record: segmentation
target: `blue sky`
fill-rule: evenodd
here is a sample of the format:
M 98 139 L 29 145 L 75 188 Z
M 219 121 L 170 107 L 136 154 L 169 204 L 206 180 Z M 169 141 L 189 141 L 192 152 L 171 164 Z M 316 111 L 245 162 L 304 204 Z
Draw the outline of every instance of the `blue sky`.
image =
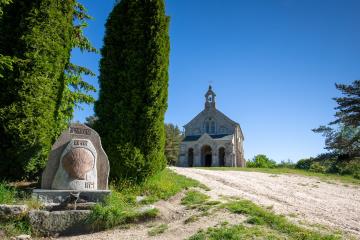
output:
M 165 121 L 183 126 L 204 108 L 204 95 L 210 82 L 217 95 L 217 108 L 240 124 L 245 136 L 244 146 L 246 160 L 262 152 L 277 161 L 290 159 L 296 161 L 302 158 L 313 156 L 324 151 L 324 138 L 310 130 L 333 120 L 335 103 L 332 98 L 339 95 L 334 83 L 349 83 L 360 78 L 360 13 L 360 1 L 356 0 L 216 0 L 167 0 L 167 13 L 171 18 L 170 36 L 171 40 L 169 95 L 169 103 Z M 103 42 L 105 22 L 114 4 L 114 0 L 81 0 L 94 18 L 85 32 L 93 44 L 100 49 Z M 72 53 L 74 62 L 88 67 L 98 74 L 99 54 L 83 54 L 76 50 Z M 73 120 L 82 122 L 93 113 L 93 106 L 84 106 L 83 110 L 77 109 Z M 89 82 L 98 87 L 97 78 L 86 78 Z

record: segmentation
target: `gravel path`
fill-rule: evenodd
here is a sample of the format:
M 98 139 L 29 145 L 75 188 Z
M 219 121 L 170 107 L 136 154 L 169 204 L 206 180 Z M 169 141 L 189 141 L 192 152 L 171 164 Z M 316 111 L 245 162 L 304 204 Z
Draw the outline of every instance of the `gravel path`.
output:
M 283 175 L 275 175 L 253 172 L 231 171 L 220 171 L 186 168 L 179 168 L 173 167 L 172 169 L 178 173 L 197 180 L 207 185 L 212 190 L 206 193 L 215 199 L 224 196 L 235 196 L 250 200 L 258 204 L 265 206 L 273 206 L 274 211 L 278 213 L 292 216 L 297 220 L 305 221 L 311 224 L 321 224 L 353 234 L 360 239 L 360 189 L 358 186 L 346 185 L 339 183 L 332 183 L 324 182 L 316 178 L 312 178 L 303 176 L 282 174 Z

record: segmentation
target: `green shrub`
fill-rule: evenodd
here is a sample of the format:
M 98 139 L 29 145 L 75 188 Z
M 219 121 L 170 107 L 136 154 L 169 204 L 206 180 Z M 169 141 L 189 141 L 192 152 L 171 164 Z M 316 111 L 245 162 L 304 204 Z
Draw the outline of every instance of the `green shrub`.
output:
M 336 166 L 338 170 L 339 173 L 343 175 L 354 175 L 359 172 L 360 172 L 360 158 L 356 158 L 345 161 L 337 161 Z
M 276 165 L 277 168 L 285 168 L 294 169 L 296 165 L 296 164 L 291 161 L 292 160 L 289 160 L 285 161 L 280 161 L 282 162 Z
M 297 162 L 295 166 L 295 168 L 305 170 L 309 170 L 311 165 L 313 161 L 313 159 L 311 158 L 309 159 L 302 159 Z
M 310 167 L 309 171 L 319 173 L 325 173 L 327 169 L 326 168 L 326 167 L 321 165 L 320 163 L 316 162 L 314 163 L 312 163 Z
M 0 204 L 11 204 L 15 203 L 16 199 L 16 191 L 14 188 L 10 187 L 4 182 L 0 182 Z
M 271 160 L 265 155 L 259 154 L 261 155 L 256 155 L 252 160 L 247 162 L 246 165 L 247 167 L 252 168 L 275 168 L 276 166 L 276 162 L 272 160 Z

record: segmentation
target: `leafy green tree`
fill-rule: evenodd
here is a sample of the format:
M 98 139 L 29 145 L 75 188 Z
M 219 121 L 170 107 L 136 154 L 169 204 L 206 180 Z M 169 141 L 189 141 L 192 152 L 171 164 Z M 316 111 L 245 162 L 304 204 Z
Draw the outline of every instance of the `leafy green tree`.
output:
M 272 160 L 269 159 L 266 155 L 260 154 L 258 155 L 256 155 L 252 160 L 247 162 L 246 165 L 247 167 L 252 168 L 275 168 L 276 166 L 276 162 Z
M 172 124 L 165 124 L 166 139 L 165 148 L 165 154 L 167 161 L 168 165 L 176 165 L 178 159 L 180 148 L 180 144 L 183 137 L 179 127 Z
M 95 104 L 95 113 L 98 118 L 95 127 L 102 137 L 103 146 L 109 157 L 111 168 L 111 178 L 116 180 L 125 178 L 132 181 L 141 182 L 151 175 L 162 169 L 166 166 L 166 160 L 164 154 L 165 137 L 164 124 L 164 116 L 167 106 L 169 51 L 170 47 L 168 30 L 169 26 L 169 18 L 165 14 L 165 7 L 164 0 L 122 0 L 116 4 L 107 21 L 104 42 L 104 46 L 101 51 L 102 57 L 100 64 L 100 90 L 99 99 Z
M 45 165 L 48 153 L 53 142 L 70 121 L 75 105 L 81 102 L 89 102 L 94 101 L 86 92 L 95 89 L 81 79 L 82 74 L 91 74 L 88 70 L 70 63 L 70 53 L 73 48 L 78 47 L 83 50 L 94 50 L 82 33 L 87 17 L 83 7 L 74 0 L 65 1 L 61 0 L 38 0 L 30 1 L 14 0 L 2 9 L 3 13 L 0 19 L 0 86 L 2 90 L 0 94 L 0 177 L 5 178 L 16 179 L 30 177 L 37 175 Z M 74 18 L 79 25 L 75 24 Z

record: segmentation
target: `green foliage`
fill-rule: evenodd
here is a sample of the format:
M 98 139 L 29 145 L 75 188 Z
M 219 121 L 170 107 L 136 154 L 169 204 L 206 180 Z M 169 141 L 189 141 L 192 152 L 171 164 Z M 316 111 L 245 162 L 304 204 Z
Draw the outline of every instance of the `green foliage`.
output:
M 53 142 L 66 127 L 72 116 L 73 108 L 80 102 L 92 102 L 92 98 L 83 93 L 94 88 L 81 80 L 81 74 L 90 73 L 83 68 L 75 67 L 69 63 L 71 50 L 75 47 L 82 47 L 83 38 L 81 26 L 74 25 L 74 19 L 82 24 L 85 18 L 82 13 L 83 9 L 73 0 L 66 1 L 56 0 L 45 0 L 25 1 L 15 0 L 5 7 L 0 22 L 0 75 L 1 79 L 0 84 L 1 91 L 0 96 L 0 154 L 2 158 L 0 164 L 0 178 L 15 179 L 27 178 L 37 176 L 46 163 L 47 156 Z
M 182 135 L 178 126 L 176 126 L 172 124 L 165 124 L 166 141 L 165 144 L 165 154 L 167 161 L 168 165 L 176 165 L 177 163 L 178 158 L 180 149 L 180 144 L 182 139 Z
M 357 127 L 360 125 L 360 112 L 359 108 L 360 104 L 360 80 L 356 80 L 350 85 L 340 84 L 336 84 L 336 88 L 342 92 L 346 96 L 334 98 L 338 105 L 336 114 L 337 120 L 333 123 L 342 123 L 346 126 L 350 126 Z
M 130 200 L 128 196 L 125 196 L 122 192 L 113 191 L 109 198 L 108 198 L 104 204 L 99 204 L 94 207 L 90 216 L 88 220 L 96 230 L 108 229 L 120 225 L 134 222 L 138 221 L 142 219 L 152 218 L 156 217 L 158 213 L 158 209 L 150 209 L 146 211 L 141 212 L 136 209 L 136 204 Z
M 14 188 L 10 187 L 5 183 L 4 182 L 0 182 L 0 204 L 11 204 L 15 203 L 16 199 L 16 191 Z
M 309 171 L 319 173 L 325 173 L 327 169 L 326 168 L 326 167 L 322 165 L 318 162 L 315 162 L 311 164 L 309 170 Z
M 5 236 L 5 240 L 8 239 L 12 239 L 16 236 L 23 235 L 21 234 L 31 235 L 32 231 L 32 229 L 28 220 L 24 219 L 23 220 L 17 221 L 0 222 L 0 230 L 4 232 L 3 233 Z M 3 236 L 0 235 L 2 238 Z
M 295 168 L 305 170 L 309 170 L 312 162 L 314 160 L 311 158 L 309 159 L 302 159 L 297 162 Z
M 201 185 L 196 181 L 177 174 L 167 169 L 149 178 L 144 182 L 139 185 L 135 185 L 131 182 L 127 182 L 123 181 L 112 188 L 112 193 L 104 204 L 99 204 L 94 208 L 88 221 L 95 227 L 93 228 L 102 229 L 111 228 L 115 226 L 136 221 L 145 218 L 153 218 L 157 216 L 157 210 L 153 209 L 140 213 L 136 209 L 142 205 L 140 204 L 145 204 L 152 203 L 161 199 L 166 200 L 173 196 L 184 189 L 191 187 L 195 187 Z M 136 196 L 146 196 L 145 200 L 139 203 L 136 202 Z
M 246 166 L 250 168 L 275 168 L 276 166 L 276 162 L 272 160 L 270 160 L 266 155 L 258 154 L 260 155 L 256 155 L 252 160 L 247 162 Z
M 200 192 L 195 190 L 192 190 L 187 192 L 185 197 L 181 199 L 181 204 L 188 206 L 191 206 L 199 204 L 204 204 L 209 198 L 209 196 L 204 194 Z
M 136 182 L 142 182 L 148 177 L 163 169 L 166 165 L 166 160 L 164 154 L 165 139 L 164 116 L 167 106 L 168 73 L 169 57 L 169 18 L 165 14 L 165 7 L 164 0 L 147 0 L 143 1 L 123 0 L 116 4 L 107 21 L 104 42 L 104 46 L 101 51 L 102 57 L 100 64 L 100 92 L 99 99 L 95 104 L 95 112 L 98 119 L 94 127 L 102 137 L 103 146 L 109 157 L 111 171 L 110 175 L 113 180 L 127 179 Z M 128 155 L 132 150 L 137 153 Z M 136 164 L 131 163 L 135 160 Z
M 317 133 L 321 133 L 325 138 L 325 145 L 326 145 L 325 149 L 330 150 L 339 155 L 344 155 L 346 154 L 352 156 L 360 156 L 360 126 L 354 127 L 352 126 L 340 125 L 339 129 L 334 129 L 329 126 L 321 126 L 316 129 L 312 130 Z
M 292 160 L 289 160 L 285 161 L 281 161 L 281 163 L 277 164 L 276 167 L 279 168 L 287 168 L 291 169 L 296 167 L 296 164 L 291 161 Z
M 337 110 L 335 115 L 337 119 L 326 126 L 321 126 L 313 131 L 317 133 L 321 133 L 325 138 L 326 149 L 333 151 L 340 155 L 348 155 L 353 157 L 360 156 L 360 113 L 359 109 L 360 103 L 360 80 L 356 80 L 350 85 L 340 84 L 336 84 L 336 88 L 341 91 L 344 96 L 340 97 L 334 98 L 338 105 L 335 109 Z M 337 124 L 337 128 L 333 128 L 332 125 L 334 125 Z
M 283 234 L 285 234 L 292 239 L 305 239 L 309 240 L 314 239 L 314 240 L 327 239 L 340 239 L 340 237 L 333 235 L 324 235 L 320 233 L 312 231 L 294 224 L 289 221 L 283 216 L 274 214 L 274 213 L 268 210 L 264 209 L 248 200 L 241 200 L 224 204 L 223 207 L 234 213 L 239 214 L 246 215 L 250 217 L 251 221 L 260 225 L 264 225 L 271 229 Z

